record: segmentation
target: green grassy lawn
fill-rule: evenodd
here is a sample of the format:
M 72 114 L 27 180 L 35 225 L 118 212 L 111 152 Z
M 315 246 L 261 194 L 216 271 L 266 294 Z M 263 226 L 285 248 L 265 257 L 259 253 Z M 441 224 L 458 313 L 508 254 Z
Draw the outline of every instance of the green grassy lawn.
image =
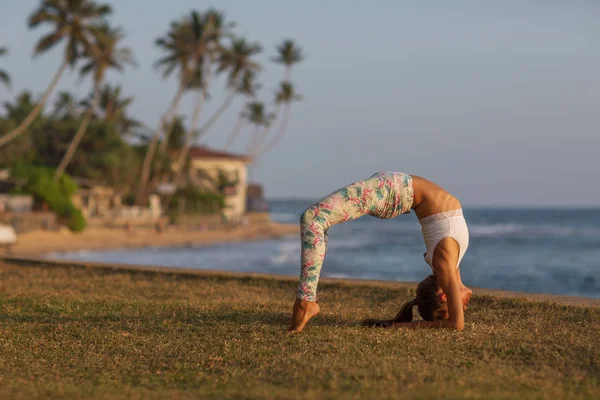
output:
M 66 398 L 107 399 L 130 398 L 286 399 L 331 398 L 445 398 L 596 398 L 600 390 L 600 309 L 474 295 L 469 307 L 465 330 L 461 333 L 441 330 L 390 330 L 361 328 L 358 323 L 366 317 L 392 317 L 415 290 L 407 285 L 323 282 L 320 286 L 321 314 L 299 335 L 285 334 L 295 293 L 295 280 L 208 274 L 170 274 L 61 267 L 22 267 L 0 264 L 0 398 Z

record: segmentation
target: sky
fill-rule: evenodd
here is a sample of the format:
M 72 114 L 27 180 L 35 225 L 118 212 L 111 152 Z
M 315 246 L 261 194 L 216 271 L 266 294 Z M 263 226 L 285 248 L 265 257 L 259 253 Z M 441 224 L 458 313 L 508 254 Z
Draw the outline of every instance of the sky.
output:
M 251 170 L 251 179 L 263 183 L 267 198 L 319 198 L 342 186 L 381 171 L 400 171 L 429 178 L 456 196 L 466 206 L 600 206 L 600 37 L 600 3 L 594 0 L 484 1 L 341 1 L 222 0 L 210 2 L 201 0 L 108 0 L 115 10 L 110 22 L 124 27 L 127 36 L 123 44 L 134 50 L 139 66 L 121 74 L 110 72 L 108 81 L 122 85 L 125 93 L 136 97 L 129 113 L 150 126 L 155 126 L 176 90 L 175 78 L 164 80 L 152 64 L 161 54 L 152 42 L 167 31 L 169 24 L 194 8 L 201 11 L 211 6 L 225 11 L 227 18 L 237 22 L 236 33 L 263 45 L 260 99 L 274 110 L 274 93 L 283 75 L 283 67 L 270 61 L 276 44 L 289 37 L 302 46 L 307 58 L 293 68 L 292 81 L 303 100 L 292 105 L 289 127 L 279 145 L 256 161 Z M 34 58 L 31 51 L 46 29 L 27 30 L 26 18 L 40 3 L 35 0 L 0 0 L 0 46 L 8 46 L 10 54 L 0 59 L 0 67 L 12 74 L 12 91 L 0 87 L 0 102 L 26 88 L 41 95 L 58 67 L 63 50 L 59 48 Z M 201 142 L 216 149 L 223 146 L 245 101 L 239 98 Z M 89 83 L 70 73 L 63 78 L 58 90 L 69 90 L 83 98 L 89 91 Z M 211 86 L 211 99 L 202 115 L 207 119 L 225 97 L 223 80 L 215 80 Z M 180 110 L 190 116 L 193 104 L 193 95 L 186 96 Z M 246 130 L 233 150 L 243 152 L 251 130 Z

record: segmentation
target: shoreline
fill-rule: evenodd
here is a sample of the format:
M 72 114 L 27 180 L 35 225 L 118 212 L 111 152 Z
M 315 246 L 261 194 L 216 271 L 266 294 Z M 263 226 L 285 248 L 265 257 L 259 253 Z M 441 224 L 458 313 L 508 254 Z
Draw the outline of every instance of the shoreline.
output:
M 90 227 L 81 233 L 72 233 L 68 231 L 36 231 L 19 235 L 17 244 L 13 246 L 12 254 L 0 253 L 0 262 L 23 265 L 96 268 L 125 272 L 129 271 L 176 274 L 191 274 L 195 276 L 250 277 L 283 280 L 297 280 L 296 276 L 216 270 L 194 269 L 133 264 L 114 264 L 56 259 L 48 256 L 54 253 L 62 253 L 82 251 L 98 251 L 128 249 L 159 248 L 174 248 L 192 246 L 255 241 L 282 238 L 299 234 L 299 225 L 271 222 L 260 224 L 251 224 L 233 227 L 225 227 L 202 231 L 171 228 L 159 234 L 149 228 L 137 229 L 133 232 L 126 232 L 122 229 Z M 547 301 L 572 305 L 600 306 L 600 298 L 544 293 L 517 292 L 498 289 L 480 288 L 472 288 L 480 296 L 519 298 L 534 301 Z M 341 283 L 345 285 L 374 285 L 384 287 L 416 287 L 417 282 L 389 281 L 369 279 L 333 278 L 322 277 L 322 281 Z
M 11 265 L 28 268 L 62 268 L 95 269 L 110 273 L 152 274 L 199 278 L 252 279 L 263 279 L 284 282 L 297 282 L 298 277 L 284 275 L 215 270 L 152 266 L 131 264 L 120 264 L 82 261 L 61 260 L 39 257 L 0 256 L 0 264 Z M 474 296 L 481 297 L 490 297 L 504 299 L 517 299 L 535 302 L 547 302 L 571 306 L 600 307 L 600 298 L 585 297 L 544 293 L 536 293 L 509 291 L 497 289 L 481 288 L 473 287 Z M 323 277 L 319 282 L 326 283 L 332 283 L 351 288 L 359 286 L 378 287 L 388 289 L 415 288 L 419 282 L 393 281 Z
M 126 248 L 131 249 L 153 247 L 178 247 L 196 245 L 204 245 L 228 242 L 239 242 L 281 238 L 299 234 L 299 224 L 266 223 L 242 225 L 234 227 L 226 227 L 201 231 L 172 228 L 167 229 L 161 233 L 149 228 L 139 228 L 132 232 L 127 232 L 121 228 L 107 228 L 91 227 L 80 233 L 74 233 L 67 231 L 36 231 L 18 235 L 18 241 L 12 248 L 12 257 L 41 257 L 47 254 L 80 251 L 95 251 L 122 249 Z

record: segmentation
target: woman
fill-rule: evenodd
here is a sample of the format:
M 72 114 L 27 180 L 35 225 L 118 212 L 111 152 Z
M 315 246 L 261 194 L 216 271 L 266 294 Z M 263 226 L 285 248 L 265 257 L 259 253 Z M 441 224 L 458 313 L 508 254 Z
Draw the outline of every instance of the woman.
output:
M 352 220 L 365 215 L 386 219 L 409 213 L 412 208 L 419 219 L 427 250 L 423 257 L 434 272 L 418 285 L 416 298 L 406 303 L 396 317 L 390 320 L 369 319 L 362 322 L 364 326 L 450 328 L 460 330 L 464 329 L 464 312 L 472 293 L 461 281 L 459 266 L 468 246 L 469 234 L 459 201 L 437 185 L 421 177 L 395 172 L 379 172 L 364 180 L 353 183 L 334 192 L 304 211 L 301 217 L 301 272 L 296 301 L 294 305 L 290 332 L 301 332 L 309 320 L 320 312 L 317 302 L 317 286 L 327 247 L 327 230 L 333 225 Z M 417 304 L 420 315 L 425 321 L 412 322 L 412 307 Z

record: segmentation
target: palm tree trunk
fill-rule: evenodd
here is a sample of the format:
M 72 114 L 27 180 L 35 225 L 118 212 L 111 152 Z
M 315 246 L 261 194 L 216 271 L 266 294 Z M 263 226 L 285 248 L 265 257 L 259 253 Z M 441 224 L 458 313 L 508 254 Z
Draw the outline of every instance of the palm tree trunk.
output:
M 194 109 L 190 126 L 186 134 L 184 146 L 183 146 L 177 159 L 177 162 L 175 167 L 173 183 L 177 186 L 181 178 L 182 173 L 183 173 L 189 152 L 194 142 L 195 142 L 194 131 L 197 125 L 206 97 L 203 91 L 200 90 Z M 165 196 L 163 204 L 164 209 L 169 206 L 172 194 Z
M 150 173 L 151 165 L 162 129 L 166 121 L 172 119 L 174 111 L 178 106 L 185 90 L 185 85 L 180 85 L 178 90 L 173 99 L 169 107 L 159 122 L 159 124 L 154 133 L 148 147 L 143 163 L 140 181 L 136 195 L 135 203 L 138 205 L 142 205 L 146 192 L 146 188 Z
M 176 108 L 175 106 L 172 113 L 172 117 L 170 120 L 163 133 L 163 135 L 160 141 L 159 148 L 158 146 L 159 153 L 164 153 L 168 148 L 170 136 L 174 127 L 176 120 L 176 116 L 178 109 L 178 104 Z
M 263 142 L 270 130 L 275 125 L 274 122 L 278 120 L 281 112 L 281 104 L 283 104 L 279 102 L 276 104 L 276 108 L 275 110 L 273 119 L 273 123 L 269 124 L 264 133 Z M 258 156 L 259 151 L 258 147 L 256 152 L 255 156 Z M 273 140 L 272 138 L 271 143 Z M 262 145 L 262 141 L 261 140 L 261 143 Z
M 206 133 L 214 123 L 216 123 L 232 102 L 236 93 L 234 89 L 230 89 L 225 100 L 211 117 L 201 126 L 199 130 L 200 132 L 198 138 L 204 137 Z
M 196 137 L 194 137 L 194 131 L 197 125 L 205 100 L 205 94 L 201 91 L 198 96 L 197 100 L 192 117 L 191 123 L 186 136 L 184 145 L 178 157 L 176 166 L 175 177 L 174 183 L 177 184 L 181 176 L 188 153 L 194 142 Z
M 100 86 L 98 82 L 94 89 L 94 97 L 91 105 L 86 111 L 78 130 L 76 134 L 70 143 L 68 148 L 55 173 L 53 181 L 57 182 L 60 179 L 66 169 L 72 158 L 85 133 L 94 113 L 94 111 L 98 106 L 100 98 Z
M 250 153 L 256 146 L 256 144 L 258 140 L 260 125 L 256 125 L 256 126 L 249 140 L 245 150 L 246 153 Z
M 256 141 L 250 152 L 250 155 L 255 158 L 258 156 L 261 147 L 269 131 L 269 127 L 265 126 L 257 137 Z
M 184 92 L 185 92 L 185 87 L 181 85 L 174 101 L 172 109 L 170 112 L 170 119 L 168 119 L 169 123 L 167 126 L 160 143 L 159 150 L 162 153 L 168 149 L 169 139 L 173 129 L 176 121 L 175 116 L 177 112 Z M 165 118 L 165 123 L 167 120 Z
M 265 152 L 269 149 L 273 147 L 279 141 L 283 135 L 288 122 L 289 116 L 289 104 L 285 108 L 283 117 L 279 133 L 267 144 L 263 150 L 257 149 L 255 157 L 257 157 Z M 290 82 L 292 69 L 292 65 L 286 65 L 284 73 L 284 82 Z M 275 118 L 279 118 L 280 105 L 278 102 L 277 107 L 275 114 Z
M 289 104 L 287 104 L 284 110 L 282 120 L 278 134 L 260 151 L 260 148 L 257 152 L 256 157 L 263 154 L 273 148 L 284 135 L 289 121 L 290 108 L 291 108 Z
M 190 149 L 197 138 L 195 137 L 194 132 L 198 123 L 206 98 L 206 94 L 208 93 L 209 83 L 209 73 L 212 67 L 210 60 L 205 65 L 201 65 L 200 68 L 205 68 L 203 75 L 206 78 L 204 87 L 200 87 L 198 96 L 188 131 L 186 134 L 184 145 L 179 155 L 176 166 L 173 182 L 176 188 L 177 185 L 185 168 L 188 154 Z M 163 208 L 167 208 L 173 194 L 165 196 Z
M 12 131 L 0 137 L 0 147 L 1 147 L 20 135 L 26 130 L 39 114 L 51 94 L 56 87 L 62 76 L 68 64 L 66 60 L 63 61 L 41 99 L 34 109 L 30 113 L 21 123 L 21 124 Z
M 244 118 L 240 116 L 233 130 L 229 136 L 228 137 L 226 142 L 224 146 L 224 150 L 228 150 L 238 136 L 244 124 Z

